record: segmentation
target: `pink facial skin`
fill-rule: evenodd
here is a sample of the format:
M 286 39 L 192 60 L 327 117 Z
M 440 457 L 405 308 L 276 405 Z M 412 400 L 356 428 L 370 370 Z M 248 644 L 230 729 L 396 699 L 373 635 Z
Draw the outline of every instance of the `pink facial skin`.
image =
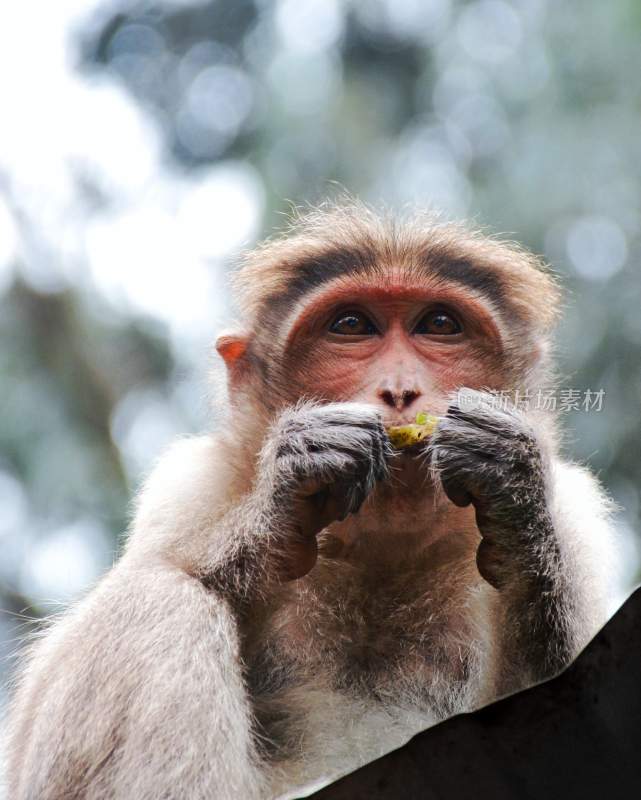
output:
M 417 412 L 425 410 L 437 414 L 445 412 L 450 394 L 461 387 L 493 389 L 504 385 L 503 351 L 498 318 L 488 302 L 470 290 L 440 281 L 431 286 L 424 279 L 419 283 L 400 277 L 373 285 L 369 275 L 366 286 L 358 276 L 333 282 L 311 298 L 292 325 L 286 345 L 284 378 L 293 401 L 302 396 L 327 401 L 355 401 L 380 406 L 386 424 L 400 424 L 414 420 Z M 347 310 L 363 314 L 376 328 L 376 334 L 362 335 L 332 333 L 329 328 L 339 315 Z M 417 324 L 429 310 L 441 310 L 459 322 L 462 331 L 452 334 L 416 333 Z

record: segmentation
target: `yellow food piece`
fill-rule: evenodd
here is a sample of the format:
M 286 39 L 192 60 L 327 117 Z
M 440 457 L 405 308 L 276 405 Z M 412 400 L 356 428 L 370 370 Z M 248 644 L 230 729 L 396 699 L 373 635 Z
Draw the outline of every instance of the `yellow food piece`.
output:
M 397 426 L 391 426 L 387 428 L 387 432 L 393 447 L 397 449 L 402 449 L 411 446 L 420 442 L 434 433 L 438 424 L 438 417 L 431 415 L 426 412 L 420 412 L 417 416 L 415 423 Z

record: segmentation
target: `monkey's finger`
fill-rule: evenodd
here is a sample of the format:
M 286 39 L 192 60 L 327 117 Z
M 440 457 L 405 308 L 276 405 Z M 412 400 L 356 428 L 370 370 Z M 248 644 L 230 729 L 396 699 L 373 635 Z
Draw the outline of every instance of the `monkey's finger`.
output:
M 382 428 L 379 434 L 374 431 L 371 436 L 368 436 L 363 444 L 356 447 L 345 447 L 341 450 L 353 460 L 353 469 L 347 463 L 340 476 L 342 480 L 351 479 L 354 484 L 361 483 L 365 492 L 369 492 L 377 480 L 382 480 L 388 476 L 388 449 Z
M 346 481 L 341 481 L 329 487 L 329 497 L 327 503 L 328 511 L 333 512 L 334 516 L 333 518 L 339 521 L 343 521 L 349 514 L 354 513 L 360 508 L 368 493 L 361 482 L 354 483 Z
M 499 438 L 495 435 L 478 428 L 474 424 L 458 418 L 444 418 L 434 436 L 433 447 L 433 453 L 444 454 L 447 449 L 456 457 L 454 453 L 467 453 L 488 462 L 497 462 L 497 453 L 503 448 L 499 448 Z
M 500 590 L 505 584 L 505 576 L 509 575 L 510 569 L 509 560 L 501 550 L 483 538 L 478 547 L 476 555 L 476 562 L 480 575 L 493 587 Z
M 468 492 L 457 478 L 453 476 L 445 474 L 441 474 L 441 482 L 444 491 L 450 501 L 459 507 L 465 507 L 471 504 L 473 499 L 472 495 Z
M 348 487 L 336 484 L 328 488 L 328 497 L 323 512 L 324 519 L 326 519 L 328 524 L 334 521 L 343 521 L 349 515 Z
M 320 476 L 308 477 L 299 484 L 297 488 L 298 494 L 301 498 L 308 498 L 321 507 L 322 507 L 323 497 L 323 493 L 327 488 L 327 481 Z
M 383 435 L 374 433 L 367 438 L 365 443 L 356 447 L 352 446 L 337 447 L 336 449 L 351 457 L 354 461 L 357 472 L 366 472 L 371 476 L 372 482 L 378 479 L 386 476 L 388 455 L 386 443 Z
M 534 437 L 534 433 L 521 413 L 514 407 L 504 405 L 499 405 L 495 396 L 489 393 L 466 390 L 466 394 L 450 405 L 446 413 L 446 418 L 467 423 L 478 430 L 482 430 L 491 435 L 507 439 L 530 439 Z M 465 401 L 469 395 L 470 402 Z
M 294 539 L 302 537 L 305 539 L 313 539 L 328 523 L 326 510 L 328 495 L 328 486 L 322 486 L 319 491 L 306 495 L 299 494 L 296 500 L 296 515 L 299 522 L 299 528 L 292 537 Z
M 366 494 L 373 489 L 375 484 L 384 471 L 384 467 L 381 463 L 381 452 L 378 443 L 374 440 L 372 443 L 372 448 L 370 452 L 362 455 L 358 458 L 358 469 L 354 479 L 354 490 L 358 492 Z
M 302 530 L 314 536 L 332 522 L 338 519 L 344 519 L 348 512 L 348 486 L 341 484 L 340 489 L 335 483 L 329 482 L 326 477 L 318 477 L 309 479 L 302 483 L 298 495 L 298 516 L 301 521 Z
M 375 455 L 375 481 L 385 480 L 389 477 L 390 471 L 390 461 L 395 455 L 394 451 L 384 430 L 382 430 L 376 440 Z
M 440 444 L 432 451 L 432 468 L 439 477 L 446 493 L 455 504 L 463 507 L 471 502 L 476 505 L 492 497 L 501 483 L 503 468 L 496 459 L 480 455 L 472 449 Z

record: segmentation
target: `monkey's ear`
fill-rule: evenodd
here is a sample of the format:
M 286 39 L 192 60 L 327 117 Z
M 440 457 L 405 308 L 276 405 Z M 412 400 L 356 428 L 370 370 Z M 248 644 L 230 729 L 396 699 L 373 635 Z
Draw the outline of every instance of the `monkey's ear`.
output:
M 215 345 L 217 352 L 223 359 L 226 365 L 228 374 L 230 381 L 235 382 L 241 379 L 247 365 L 246 356 L 248 348 L 249 338 L 246 334 L 239 332 L 225 332 L 218 336 Z

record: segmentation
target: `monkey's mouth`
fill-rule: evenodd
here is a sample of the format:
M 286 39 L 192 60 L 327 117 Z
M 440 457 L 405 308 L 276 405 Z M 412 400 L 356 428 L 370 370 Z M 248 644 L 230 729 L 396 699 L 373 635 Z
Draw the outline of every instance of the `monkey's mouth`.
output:
M 408 417 L 404 415 L 405 416 L 385 417 L 383 419 L 383 426 L 387 429 L 391 427 L 395 427 L 409 425 L 415 423 L 415 419 L 416 415 L 415 414 Z

